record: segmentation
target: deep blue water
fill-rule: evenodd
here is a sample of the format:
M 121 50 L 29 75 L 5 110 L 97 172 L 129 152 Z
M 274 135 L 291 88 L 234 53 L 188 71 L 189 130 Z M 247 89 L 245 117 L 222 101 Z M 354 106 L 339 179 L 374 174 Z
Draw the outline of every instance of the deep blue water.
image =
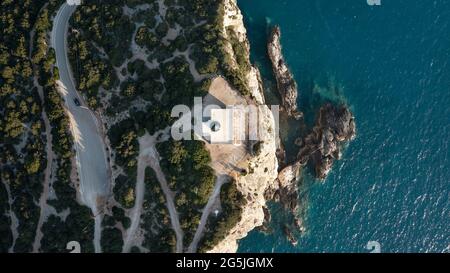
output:
M 369 252 L 365 248 L 368 241 L 379 241 L 382 252 L 449 252 L 450 236 L 450 153 L 450 1 L 438 0 L 432 1 L 382 0 L 382 6 L 372 7 L 363 0 L 237 0 L 243 12 L 252 48 L 252 59 L 262 70 L 268 87 L 273 80 L 268 63 L 265 46 L 268 27 L 274 24 L 281 26 L 284 55 L 300 87 L 299 105 L 305 110 L 311 107 L 311 83 L 331 78 L 342 86 L 342 93 L 357 118 L 358 137 L 345 151 L 343 159 L 337 163 L 324 184 L 316 183 L 308 189 L 307 234 L 299 239 L 299 244 L 295 248 L 288 243 L 276 222 L 279 208 L 272 205 L 275 231 L 272 235 L 265 235 L 255 230 L 240 242 L 239 252 Z

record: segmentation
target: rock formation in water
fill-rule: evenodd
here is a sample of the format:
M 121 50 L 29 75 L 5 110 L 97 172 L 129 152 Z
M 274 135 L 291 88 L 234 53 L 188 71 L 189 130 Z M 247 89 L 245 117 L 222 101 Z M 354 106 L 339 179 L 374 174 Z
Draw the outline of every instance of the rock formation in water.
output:
M 298 161 L 285 167 L 280 171 L 276 180 L 272 187 L 266 190 L 265 195 L 265 200 L 272 200 L 279 203 L 287 210 L 291 212 L 294 217 L 294 221 L 296 229 L 301 232 L 305 231 L 302 220 L 299 217 L 299 213 L 300 203 L 298 191 L 298 182 L 300 175 L 302 166 Z M 269 223 L 266 220 L 263 225 L 268 226 Z M 267 217 L 269 219 L 271 218 Z
M 355 138 L 356 132 L 354 117 L 348 108 L 344 105 L 336 106 L 330 103 L 326 103 L 320 109 L 318 118 L 312 132 L 303 139 L 299 139 L 295 142 L 301 146 L 300 150 L 295 161 L 282 168 L 272 188 L 268 189 L 265 194 L 266 199 L 281 203 L 285 209 L 290 211 L 294 217 L 294 229 L 302 233 L 306 230 L 299 214 L 300 205 L 298 183 L 302 167 L 309 162 L 314 168 L 315 176 L 320 179 L 325 179 L 330 171 L 335 160 L 340 158 L 342 144 Z M 294 246 L 296 243 L 293 227 L 286 225 L 285 230 L 286 235 Z M 269 224 L 265 222 L 266 227 Z
M 282 100 L 282 104 L 283 108 L 289 116 L 299 119 L 302 117 L 302 113 L 297 110 L 297 98 L 298 94 L 297 85 L 292 74 L 287 66 L 282 54 L 282 50 L 280 40 L 281 34 L 280 29 L 277 25 L 272 31 L 267 45 L 268 49 L 268 54 L 271 61 L 273 70 L 277 83 L 277 88 L 280 94 Z
M 345 105 L 336 106 L 330 103 L 327 103 L 320 108 L 319 116 L 312 131 L 303 141 L 303 146 L 300 150 L 297 157 L 299 162 L 302 164 L 310 163 L 314 166 L 315 176 L 320 179 L 325 179 L 332 167 L 334 161 L 340 159 L 341 155 L 341 148 L 344 143 L 354 139 L 356 135 L 356 128 L 353 114 L 350 111 Z
M 275 188 L 269 189 L 266 193 L 266 198 L 279 202 L 287 209 L 293 212 L 296 212 L 299 204 L 297 190 L 298 190 L 297 183 L 298 178 L 300 173 L 301 164 L 295 163 L 284 168 L 280 171 L 276 180 Z
M 334 160 L 339 157 L 341 144 L 355 136 L 355 126 L 353 116 L 345 106 L 337 107 L 327 103 L 320 110 L 319 118 L 312 132 L 304 139 L 299 139 L 295 144 L 301 147 L 295 162 L 286 162 L 286 155 L 283 145 L 273 131 L 275 127 L 275 119 L 267 106 L 263 107 L 260 114 L 262 119 L 260 130 L 265 139 L 260 146 L 259 152 L 252 155 L 248 160 L 248 164 L 252 171 L 246 175 L 237 177 L 236 181 L 238 190 L 246 197 L 247 203 L 243 208 L 241 219 L 228 233 L 226 237 L 208 252 L 235 252 L 238 247 L 237 241 L 243 238 L 254 228 L 259 227 L 264 231 L 269 232 L 268 224 L 271 220 L 270 212 L 266 206 L 266 201 L 273 200 L 279 202 L 288 210 L 292 212 L 294 219 L 294 223 L 284 225 L 284 232 L 293 245 L 297 243 L 295 236 L 297 231 L 304 232 L 305 228 L 299 213 L 301 207 L 298 190 L 299 178 L 302 168 L 307 162 L 311 162 L 316 168 L 316 175 L 323 179 L 329 171 Z M 277 81 L 278 89 L 282 99 L 283 108 L 289 116 L 299 119 L 303 116 L 297 109 L 297 85 L 281 54 L 280 35 L 280 30 L 277 26 L 273 31 L 268 46 L 269 55 L 273 64 L 273 68 Z M 236 0 L 225 0 L 224 35 L 228 35 L 226 29 L 231 29 L 243 44 L 249 56 L 249 44 L 247 40 L 242 14 L 236 4 Z M 252 66 L 247 78 L 251 96 L 256 104 L 261 106 L 265 104 L 261 81 L 258 69 Z M 227 49 L 231 50 L 231 45 L 227 45 Z
M 334 160 L 339 159 L 341 151 L 342 144 L 353 139 L 356 135 L 354 117 L 347 107 L 343 105 L 337 106 L 327 103 L 320 108 L 319 116 L 315 125 L 311 133 L 304 138 L 300 138 L 295 141 L 295 144 L 300 147 L 296 160 L 290 163 L 285 162 L 285 155 L 282 142 L 278 145 L 277 156 L 281 169 L 276 180 L 274 185 L 266 191 L 265 196 L 267 200 L 273 200 L 280 203 L 294 215 L 294 228 L 301 232 L 305 231 L 302 220 L 299 215 L 300 203 L 298 189 L 299 177 L 303 166 L 309 163 L 314 167 L 315 176 L 320 179 L 325 179 L 332 167 Z M 293 117 L 298 120 L 302 117 L 302 113 L 297 110 L 297 98 L 298 94 L 297 85 L 283 58 L 280 41 L 280 29 L 277 25 L 272 31 L 268 43 L 268 52 L 273 68 L 273 72 L 277 82 L 277 87 L 281 97 L 282 105 L 288 116 Z M 286 234 L 292 243 L 296 243 L 293 236 L 293 232 L 291 227 L 285 225 L 285 230 Z

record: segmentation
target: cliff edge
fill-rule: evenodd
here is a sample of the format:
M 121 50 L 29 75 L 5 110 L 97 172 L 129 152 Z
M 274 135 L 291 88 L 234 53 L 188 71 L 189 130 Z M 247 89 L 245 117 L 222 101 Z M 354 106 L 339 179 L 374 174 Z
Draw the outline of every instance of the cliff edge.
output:
M 241 219 L 229 232 L 226 238 L 209 251 L 211 253 L 233 253 L 237 251 L 238 247 L 238 241 L 246 236 L 250 231 L 264 223 L 266 203 L 265 194 L 266 190 L 270 188 L 277 187 L 275 181 L 278 175 L 277 171 L 278 165 L 276 154 L 276 143 L 275 120 L 269 108 L 264 103 L 264 97 L 258 68 L 251 67 L 246 78 L 250 93 L 254 104 L 259 105 L 259 135 L 262 140 L 258 153 L 251 156 L 248 161 L 249 174 L 242 176 L 236 177 L 236 184 L 238 189 L 246 199 L 246 204 L 242 209 Z M 235 0 L 225 0 L 224 31 L 223 35 L 227 36 L 229 31 L 233 31 L 236 36 L 245 47 L 247 52 L 247 56 L 250 55 L 248 42 L 241 12 L 238 7 Z M 227 47 L 231 50 L 231 44 Z M 251 63 L 248 57 L 248 63 Z

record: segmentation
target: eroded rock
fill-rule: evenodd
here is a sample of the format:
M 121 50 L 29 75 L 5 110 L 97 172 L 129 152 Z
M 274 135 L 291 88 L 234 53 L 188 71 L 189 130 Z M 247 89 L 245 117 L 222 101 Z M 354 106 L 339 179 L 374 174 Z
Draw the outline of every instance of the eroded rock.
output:
M 341 156 L 341 148 L 344 143 L 353 140 L 356 136 L 356 128 L 353 114 L 350 111 L 347 106 L 343 105 L 336 106 L 330 103 L 327 103 L 320 108 L 319 116 L 312 131 L 303 141 L 303 145 L 298 154 L 298 160 L 302 165 L 310 162 L 314 167 L 316 177 L 322 180 L 326 178 L 332 167 L 335 160 L 339 160 Z
M 281 35 L 280 28 L 277 26 L 273 28 L 273 29 L 269 38 L 268 45 L 268 54 L 271 61 L 273 70 L 277 83 L 277 88 L 280 94 L 282 100 L 282 104 L 283 108 L 289 116 L 294 117 L 295 119 L 299 119 L 304 115 L 299 111 L 297 109 L 297 99 L 298 93 L 297 84 L 285 61 L 283 56 L 282 51 L 280 40 Z

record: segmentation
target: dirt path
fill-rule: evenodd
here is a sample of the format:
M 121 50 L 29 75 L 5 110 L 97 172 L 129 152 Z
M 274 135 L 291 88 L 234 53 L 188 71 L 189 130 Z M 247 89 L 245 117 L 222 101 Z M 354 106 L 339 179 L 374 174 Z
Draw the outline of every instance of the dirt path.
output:
M 132 241 L 140 222 L 145 185 L 144 186 L 145 172 L 145 167 L 150 166 L 154 171 L 162 189 L 166 199 L 166 205 L 169 212 L 172 226 L 176 234 L 176 253 L 183 253 L 183 233 L 180 225 L 178 213 L 175 207 L 173 198 L 174 194 L 170 189 L 164 174 L 161 169 L 159 162 L 160 158 L 155 146 L 157 132 L 154 137 L 147 134 L 139 138 L 140 150 L 138 162 L 138 173 L 136 189 L 136 203 L 132 213 L 132 224 L 127 232 L 127 236 L 124 243 L 124 251 L 129 250 Z
M 18 235 L 18 230 L 19 222 L 12 208 L 13 201 L 10 189 L 9 184 L 3 182 L 2 178 L 1 181 L 4 185 L 6 189 L 7 193 L 8 200 L 9 206 L 9 212 L 6 214 L 10 217 L 11 221 L 11 225 L 10 226 L 12 234 L 13 240 L 12 244 L 9 249 L 8 252 L 13 254 L 14 250 L 15 244 L 19 234 Z
M 176 247 L 176 253 L 183 253 L 183 233 L 179 221 L 179 216 L 176 210 L 173 199 L 174 193 L 169 189 L 167 181 L 161 169 L 159 162 L 159 155 L 155 147 L 152 147 L 154 157 L 152 160 L 150 165 L 155 172 L 158 180 L 160 184 L 166 198 L 167 206 L 170 216 L 173 228 L 176 233 L 177 240 Z
M 44 120 L 46 140 L 46 144 L 47 164 L 44 175 L 43 190 L 39 202 L 40 210 L 40 214 L 38 223 L 35 235 L 35 239 L 33 245 L 33 252 L 39 252 L 41 241 L 43 235 L 41 229 L 43 224 L 48 216 L 47 211 L 47 202 L 49 191 L 52 174 L 52 166 L 54 157 L 54 153 L 52 147 L 52 143 L 51 126 L 46 113 L 44 109 L 42 112 L 42 119 Z M 44 101 L 43 88 L 39 84 L 36 77 L 34 79 L 34 84 L 37 88 L 41 101 Z
M 207 203 L 207 204 L 203 210 L 200 222 L 193 239 L 188 249 L 188 253 L 194 253 L 197 251 L 197 247 L 202 235 L 207 222 L 208 218 L 211 214 L 215 204 L 219 201 L 220 196 L 221 188 L 227 181 L 227 177 L 222 175 L 217 178 L 216 182 L 215 187 Z
M 47 202 L 50 185 L 52 166 L 54 155 L 52 147 L 52 141 L 51 126 L 47 114 L 43 108 L 41 116 L 44 122 L 46 139 L 46 145 L 47 165 L 44 173 L 43 190 L 39 201 L 40 213 L 38 223 L 35 234 L 35 239 L 33 243 L 33 248 L 32 252 L 39 252 L 40 247 L 43 234 L 41 230 L 43 224 L 48 216 L 47 213 Z M 43 105 L 44 101 L 44 95 L 42 86 L 38 82 L 36 75 L 33 80 L 33 85 L 37 88 L 40 99 Z M 30 33 L 29 59 L 31 59 L 34 46 L 35 27 Z M 38 13 L 40 14 L 42 10 L 48 6 L 48 3 L 45 3 Z M 33 66 L 33 70 L 36 71 L 37 67 Z
M 126 237 L 124 240 L 123 252 L 127 253 L 134 244 L 137 236 L 137 231 L 139 227 L 142 212 L 143 208 L 144 195 L 145 191 L 145 170 L 149 163 L 149 159 L 142 148 L 143 146 L 139 140 L 140 144 L 140 150 L 138 158 L 137 175 L 136 185 L 135 190 L 136 197 L 134 206 L 131 211 L 131 224 L 129 228 L 126 233 Z

